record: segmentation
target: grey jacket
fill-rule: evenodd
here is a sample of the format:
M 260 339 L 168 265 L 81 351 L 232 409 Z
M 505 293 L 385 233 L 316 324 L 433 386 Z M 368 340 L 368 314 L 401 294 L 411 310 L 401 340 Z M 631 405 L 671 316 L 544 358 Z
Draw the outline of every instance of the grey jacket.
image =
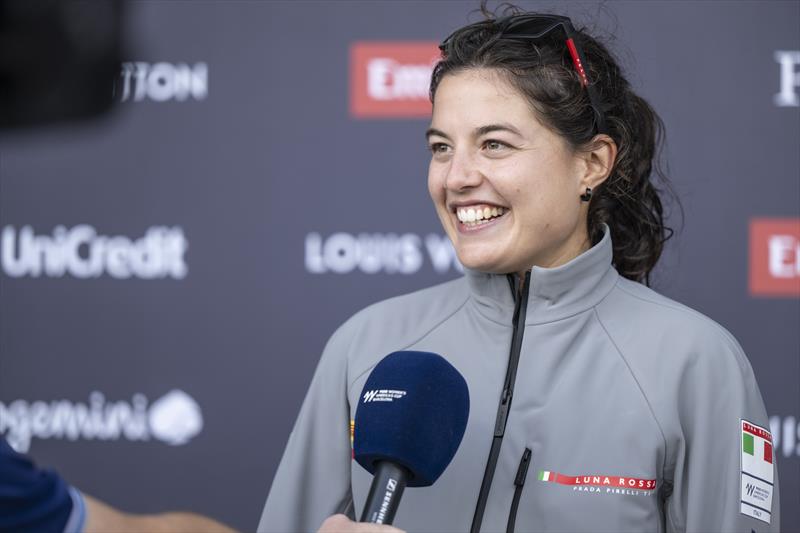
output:
M 276 532 L 315 531 L 326 517 L 337 512 L 359 515 L 372 479 L 351 457 L 350 421 L 354 419 L 362 387 L 373 366 L 391 351 L 420 350 L 442 354 L 464 375 L 470 390 L 470 418 L 457 455 L 432 487 L 406 489 L 393 525 L 409 531 L 470 531 L 482 485 L 486 493 L 480 531 L 632 531 L 779 531 L 779 493 L 767 416 L 750 364 L 733 336 L 709 318 L 620 276 L 611 265 L 612 247 L 608 231 L 601 242 L 568 264 L 552 269 L 533 268 L 519 330 L 522 336 L 518 367 L 506 423 L 498 444 L 496 424 L 510 358 L 516 297 L 505 276 L 469 272 L 461 279 L 375 304 L 356 314 L 336 331 L 326 346 L 269 493 L 258 530 Z M 487 486 L 485 476 L 492 446 L 498 449 L 492 480 Z

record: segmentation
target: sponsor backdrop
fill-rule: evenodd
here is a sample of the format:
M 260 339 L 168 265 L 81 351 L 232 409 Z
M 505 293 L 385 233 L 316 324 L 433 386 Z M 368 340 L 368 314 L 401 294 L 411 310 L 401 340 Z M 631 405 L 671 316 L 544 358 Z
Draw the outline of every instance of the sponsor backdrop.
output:
M 126 6 L 127 56 L 116 87 L 117 111 L 100 121 L 0 136 L 0 431 L 17 448 L 58 469 L 75 485 L 124 509 L 140 512 L 179 508 L 206 513 L 245 530 L 254 529 L 286 439 L 326 338 L 351 314 L 370 303 L 460 276 L 459 266 L 429 202 L 426 187 L 427 84 L 438 41 L 459 25 L 478 19 L 474 2 L 137 2 Z M 556 8 L 607 37 L 639 91 L 657 108 L 667 125 L 669 173 L 686 210 L 682 228 L 668 246 L 654 283 L 658 290 L 712 317 L 734 333 L 752 361 L 769 412 L 775 458 L 779 461 L 785 530 L 800 530 L 800 332 L 800 2 L 653 2 L 559 3 Z M 524 2 L 527 7 L 547 9 L 554 5 Z M 673 207 L 671 221 L 682 225 Z

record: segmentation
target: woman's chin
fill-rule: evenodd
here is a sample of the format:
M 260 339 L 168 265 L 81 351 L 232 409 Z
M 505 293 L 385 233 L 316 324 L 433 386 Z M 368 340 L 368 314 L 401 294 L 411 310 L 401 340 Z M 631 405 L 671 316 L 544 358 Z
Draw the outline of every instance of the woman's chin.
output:
M 505 265 L 497 258 L 489 256 L 464 253 L 459 253 L 458 258 L 461 264 L 467 269 L 475 271 L 496 274 L 509 272 L 507 265 Z
M 520 254 L 519 245 L 515 246 L 514 240 L 502 235 L 490 239 L 486 238 L 466 237 L 458 234 L 453 242 L 458 259 L 465 268 L 476 271 L 490 273 L 506 273 L 514 271 L 513 266 L 524 262 Z

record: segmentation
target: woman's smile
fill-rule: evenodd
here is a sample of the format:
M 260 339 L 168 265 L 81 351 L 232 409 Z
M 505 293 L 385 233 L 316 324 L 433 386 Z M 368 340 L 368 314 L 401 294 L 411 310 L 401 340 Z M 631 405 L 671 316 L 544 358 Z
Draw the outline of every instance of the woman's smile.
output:
M 441 81 L 435 97 L 431 126 L 427 133 L 432 156 L 429 168 L 429 190 L 441 222 L 453 243 L 460 261 L 465 267 L 484 272 L 502 273 L 523 271 L 534 265 L 551 266 L 580 254 L 581 247 L 578 243 L 587 241 L 585 223 L 581 223 L 581 158 L 572 151 L 561 138 L 540 122 L 523 96 L 493 71 L 477 69 L 449 75 Z
M 481 203 L 458 207 L 453 211 L 457 219 L 456 227 L 461 234 L 474 234 L 490 228 L 496 227 L 508 215 L 510 210 L 506 208 L 488 204 Z

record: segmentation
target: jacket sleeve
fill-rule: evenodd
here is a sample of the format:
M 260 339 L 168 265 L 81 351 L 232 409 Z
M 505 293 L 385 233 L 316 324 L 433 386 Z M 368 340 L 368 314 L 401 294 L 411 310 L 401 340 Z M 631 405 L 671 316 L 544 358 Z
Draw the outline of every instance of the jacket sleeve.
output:
M 258 527 L 258 531 L 279 533 L 317 531 L 324 519 L 333 514 L 344 513 L 353 517 L 350 478 L 351 449 L 347 392 L 347 351 L 350 337 L 346 334 L 347 324 L 335 333 L 327 344 L 316 370 L 273 481 Z
M 761 532 L 779 531 L 779 497 L 777 471 L 766 412 L 752 369 L 741 348 L 729 333 L 720 329 L 686 364 L 681 374 L 677 401 L 681 436 L 675 461 L 672 491 L 666 502 L 667 531 L 720 532 Z
M 39 468 L 27 457 L 16 452 L 0 436 L 0 531 L 55 533 L 79 531 L 82 527 L 83 511 L 79 493 L 68 485 L 55 471 Z

